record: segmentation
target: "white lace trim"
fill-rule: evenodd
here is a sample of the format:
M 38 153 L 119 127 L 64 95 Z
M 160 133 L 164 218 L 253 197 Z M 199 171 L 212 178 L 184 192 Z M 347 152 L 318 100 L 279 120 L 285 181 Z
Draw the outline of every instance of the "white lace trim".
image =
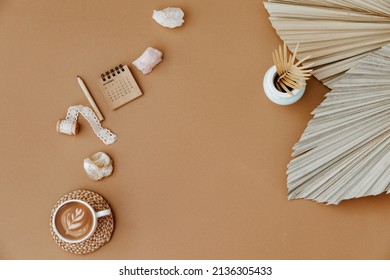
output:
M 61 121 L 59 128 L 60 132 L 67 134 L 72 135 L 72 128 L 77 122 L 78 117 L 79 113 L 86 119 L 92 128 L 95 134 L 107 145 L 114 143 L 117 139 L 117 135 L 116 135 L 107 129 L 103 128 L 100 123 L 96 115 L 92 110 L 92 109 L 86 106 L 80 105 L 76 105 L 68 108 L 66 119 Z
M 73 130 L 75 123 L 74 121 L 68 120 L 61 120 L 59 128 L 59 131 L 66 134 L 71 135 L 73 135 Z

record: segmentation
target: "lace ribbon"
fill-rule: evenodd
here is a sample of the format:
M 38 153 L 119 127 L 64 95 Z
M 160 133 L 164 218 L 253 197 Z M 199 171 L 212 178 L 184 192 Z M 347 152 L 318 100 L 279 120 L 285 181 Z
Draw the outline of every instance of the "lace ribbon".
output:
M 86 106 L 80 105 L 76 105 L 68 108 L 67 114 L 65 120 L 61 120 L 58 126 L 59 132 L 67 134 L 72 135 L 76 134 L 72 128 L 77 125 L 78 114 L 81 114 L 85 118 L 92 128 L 94 132 L 104 143 L 104 144 L 109 145 L 113 143 L 117 140 L 117 135 L 116 135 L 107 129 L 103 128 L 100 123 L 96 115 L 92 110 L 92 109 Z

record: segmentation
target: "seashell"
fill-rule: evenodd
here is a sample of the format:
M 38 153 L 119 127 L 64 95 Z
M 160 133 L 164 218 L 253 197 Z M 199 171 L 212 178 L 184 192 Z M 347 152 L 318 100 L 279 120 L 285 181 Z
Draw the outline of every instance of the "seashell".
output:
M 112 174 L 113 168 L 112 162 L 111 158 L 105 153 L 103 152 L 98 152 L 89 157 L 84 159 L 84 168 L 89 178 L 96 181 L 109 176 Z
M 184 21 L 183 19 L 184 15 L 184 13 L 180 8 L 172 7 L 174 8 L 169 7 L 159 11 L 154 9 L 152 17 L 156 22 L 165 27 L 172 28 L 178 27 L 182 25 Z
M 148 47 L 141 56 L 134 61 L 132 62 L 143 74 L 147 74 L 151 72 L 156 65 L 162 61 L 162 52 L 156 49 L 149 47 Z

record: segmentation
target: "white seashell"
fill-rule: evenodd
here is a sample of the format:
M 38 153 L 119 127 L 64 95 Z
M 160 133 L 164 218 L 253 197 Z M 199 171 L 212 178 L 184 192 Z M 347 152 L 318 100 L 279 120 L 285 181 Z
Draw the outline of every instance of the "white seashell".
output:
M 109 176 L 112 174 L 113 168 L 112 161 L 111 159 L 106 153 L 102 152 L 98 152 L 89 157 L 84 159 L 84 168 L 87 174 L 91 179 L 96 181 Z
M 152 17 L 156 22 L 165 27 L 172 28 L 178 27 L 182 25 L 184 21 L 183 18 L 184 16 L 184 12 L 179 8 L 173 8 L 169 7 L 160 11 L 154 10 L 153 13 Z
M 162 61 L 162 52 L 156 49 L 149 47 L 148 47 L 141 56 L 134 61 L 132 62 L 143 74 L 147 74 L 150 73 L 157 64 Z

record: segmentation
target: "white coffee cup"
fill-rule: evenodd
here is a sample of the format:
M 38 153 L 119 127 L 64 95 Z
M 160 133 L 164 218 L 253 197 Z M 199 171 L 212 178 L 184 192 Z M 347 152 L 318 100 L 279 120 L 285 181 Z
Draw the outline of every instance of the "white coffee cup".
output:
M 93 209 L 94 208 L 83 200 L 73 199 L 64 202 L 56 208 L 52 220 L 53 229 L 57 236 L 64 241 L 70 243 L 79 243 L 85 241 L 93 235 L 97 227 L 98 218 L 106 216 L 111 214 L 111 210 L 107 209 L 97 212 Z

